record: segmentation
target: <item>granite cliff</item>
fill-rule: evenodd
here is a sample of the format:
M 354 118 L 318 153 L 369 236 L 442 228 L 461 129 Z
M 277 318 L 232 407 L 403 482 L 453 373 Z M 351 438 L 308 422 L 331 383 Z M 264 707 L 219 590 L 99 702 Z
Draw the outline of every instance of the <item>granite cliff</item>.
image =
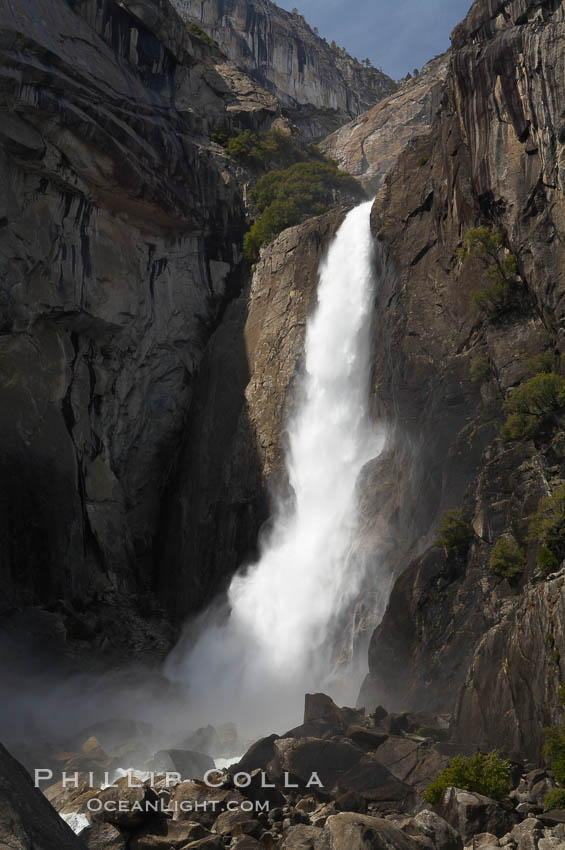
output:
M 181 439 L 193 390 L 193 379 L 207 341 L 235 287 L 245 221 L 242 191 L 223 150 L 209 141 L 209 129 L 220 121 L 236 127 L 266 128 L 281 114 L 278 103 L 212 46 L 188 32 L 168 3 L 58 2 L 39 4 L 8 3 L 0 10 L 3 57 L 0 90 L 3 112 L 0 161 L 3 185 L 0 242 L 2 324 L 0 370 L 2 466 L 1 576 L 4 611 L 24 605 L 102 606 L 102 620 L 86 634 L 93 640 L 116 620 L 112 607 L 150 592 L 153 579 L 152 547 L 159 520 L 161 500 Z
M 557 686 L 563 677 L 563 575 L 543 579 L 536 565 L 536 543 L 528 533 L 528 521 L 543 497 L 557 489 L 565 475 L 562 422 L 558 412 L 533 436 L 505 442 L 499 436 L 503 401 L 536 372 L 531 363 L 544 351 L 559 372 L 563 340 L 563 131 L 558 92 L 562 91 L 565 24 L 561 2 L 489 2 L 477 0 L 463 23 L 453 32 L 451 64 L 431 131 L 413 141 L 386 178 L 373 208 L 373 224 L 384 282 L 380 297 L 382 335 L 377 354 L 377 397 L 394 433 L 400 461 L 396 468 L 405 509 L 412 516 L 413 546 L 403 553 L 405 570 L 395 584 L 385 617 L 373 636 L 369 657 L 371 672 L 360 699 L 370 705 L 379 700 L 394 707 L 456 710 L 455 735 L 472 746 L 499 747 L 539 757 L 542 726 L 558 722 Z M 477 260 L 462 262 L 456 253 L 468 228 L 480 226 L 501 234 L 505 248 L 515 257 L 522 295 L 520 306 L 499 317 L 481 318 L 473 308 L 472 293 L 479 289 L 484 268 Z M 462 508 L 474 533 L 468 554 L 461 559 L 432 544 L 444 509 Z M 495 543 L 507 534 L 524 546 L 524 571 L 513 582 L 492 574 L 488 564 Z M 488 364 L 483 378 L 473 380 L 472 362 Z
M 395 85 L 391 78 L 378 69 L 367 67 L 341 50 L 332 47 L 311 28 L 300 14 L 289 12 L 266 0 L 172 0 L 184 20 L 197 22 L 218 44 L 235 63 L 275 95 L 287 114 L 306 136 L 318 139 L 360 114 L 394 90 Z

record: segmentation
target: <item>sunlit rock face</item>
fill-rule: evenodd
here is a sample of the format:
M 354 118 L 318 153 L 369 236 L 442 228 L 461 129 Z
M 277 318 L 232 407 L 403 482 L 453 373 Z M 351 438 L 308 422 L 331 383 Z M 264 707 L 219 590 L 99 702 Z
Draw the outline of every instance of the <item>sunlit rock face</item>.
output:
M 394 82 L 385 74 L 375 68 L 367 67 L 348 56 L 334 50 L 309 26 L 301 15 L 291 13 L 266 0 L 173 0 L 175 7 L 187 21 L 196 21 L 210 35 L 235 63 L 275 94 L 305 135 L 320 138 L 364 111 L 394 90 Z
M 342 168 L 357 177 L 369 192 L 375 194 L 380 187 L 386 174 L 412 139 L 427 132 L 432 124 L 439 106 L 444 84 L 448 71 L 450 54 L 446 53 L 429 62 L 415 78 L 401 85 L 399 89 L 352 121 L 340 128 L 320 143 L 321 148 L 327 156 L 336 160 Z
M 508 444 L 498 439 L 498 424 L 503 417 L 502 404 L 507 392 L 531 376 L 530 358 L 546 349 L 559 354 L 563 349 L 563 141 L 560 93 L 563 87 L 565 26 L 562 3 L 492 2 L 476 2 L 466 20 L 454 31 L 451 63 L 439 111 L 429 133 L 412 142 L 385 180 L 373 209 L 373 229 L 389 286 L 384 296 L 381 344 L 377 349 L 377 396 L 387 417 L 397 425 L 399 462 L 397 468 L 407 529 L 413 528 L 416 543 L 408 550 L 398 547 L 405 572 L 395 586 L 382 624 L 375 633 L 370 651 L 370 675 L 361 701 L 381 700 L 400 709 L 415 706 L 448 710 L 457 704 L 457 730 L 469 743 L 520 748 L 534 759 L 540 751 L 542 726 L 557 719 L 557 665 L 542 632 L 560 603 L 561 585 L 556 583 L 552 592 L 535 586 L 536 547 L 526 542 L 528 518 L 542 497 L 565 478 L 561 420 L 539 438 Z M 500 233 L 516 260 L 527 298 L 524 310 L 498 321 L 480 322 L 472 309 L 471 295 L 482 283 L 483 265 L 476 261 L 461 265 L 454 254 L 467 228 L 481 224 Z M 476 535 L 467 559 L 454 559 L 432 544 L 444 509 L 463 507 Z M 492 575 L 487 568 L 491 548 L 501 534 L 511 532 L 525 542 L 526 568 L 515 586 Z M 485 357 L 493 372 L 482 385 L 471 380 L 470 365 L 475 357 Z M 536 625 L 524 630 L 530 609 L 537 611 Z M 561 627 L 555 624 L 553 641 L 561 646 Z

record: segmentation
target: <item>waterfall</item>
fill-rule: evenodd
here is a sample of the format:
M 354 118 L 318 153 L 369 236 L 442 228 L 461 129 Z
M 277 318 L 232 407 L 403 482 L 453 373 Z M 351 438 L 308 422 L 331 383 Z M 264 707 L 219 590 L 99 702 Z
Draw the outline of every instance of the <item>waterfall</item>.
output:
M 250 727 L 260 724 L 271 731 L 274 723 L 289 724 L 299 717 L 304 691 L 329 686 L 332 660 L 328 636 L 361 591 L 364 575 L 363 562 L 352 555 L 357 519 L 357 480 L 362 467 L 382 450 L 383 436 L 375 431 L 369 416 L 369 386 L 374 288 L 373 252 L 370 222 L 371 201 L 352 210 L 344 220 L 319 268 L 318 305 L 307 322 L 304 365 L 295 412 L 288 426 L 287 471 L 294 498 L 279 509 L 257 562 L 234 577 L 228 592 L 228 608 L 212 609 L 191 626 L 168 660 L 167 673 L 189 684 L 195 713 L 212 720 L 223 711 L 223 719 L 234 719 Z

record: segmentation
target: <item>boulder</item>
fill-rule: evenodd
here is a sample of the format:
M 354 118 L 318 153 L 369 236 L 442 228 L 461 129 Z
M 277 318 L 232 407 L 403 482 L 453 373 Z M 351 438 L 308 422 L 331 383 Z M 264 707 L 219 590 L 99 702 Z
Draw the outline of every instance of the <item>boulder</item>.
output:
M 365 709 L 356 709 L 345 707 L 339 708 L 330 697 L 322 693 L 305 694 L 304 724 L 317 721 L 321 721 L 329 725 L 337 732 L 343 733 L 349 724 L 361 722 L 365 717 Z
M 230 845 L 230 850 L 264 850 L 265 845 L 261 843 L 257 840 L 250 836 L 237 836 L 232 841 Z
M 555 787 L 555 782 L 548 772 L 542 769 L 538 769 L 527 772 L 520 780 L 517 788 L 512 792 L 510 796 L 519 803 L 538 805 L 543 805 L 545 794 L 550 790 Z
M 222 755 L 222 743 L 216 729 L 211 725 L 200 728 L 191 733 L 182 741 L 182 749 L 215 755 Z
M 206 772 L 215 768 L 215 762 L 209 755 L 188 750 L 169 749 L 171 750 L 159 750 L 145 766 L 145 770 L 154 771 L 157 773 L 176 772 L 180 774 L 182 779 L 202 779 Z
M 404 782 L 408 782 L 419 793 L 423 793 L 427 785 L 447 766 L 449 759 L 446 755 L 442 755 L 430 741 L 406 737 L 389 736 L 382 744 L 373 755 L 375 760 L 387 767 L 394 776 Z
M 379 731 L 375 729 L 360 725 L 352 724 L 347 729 L 345 733 L 347 737 L 351 739 L 356 745 L 367 751 L 376 751 L 380 746 L 386 742 L 389 736 L 386 732 Z
M 199 823 L 188 821 L 181 822 L 168 820 L 158 825 L 154 824 L 134 836 L 130 841 L 129 850 L 175 850 L 184 846 L 188 843 L 211 837 L 210 833 Z
M 403 832 L 416 840 L 422 837 L 429 839 L 431 847 L 435 850 L 463 850 L 463 841 L 458 831 L 443 818 L 431 810 L 425 809 L 407 821 L 401 828 Z
M 409 809 L 415 802 L 414 790 L 398 779 L 385 767 L 346 738 L 326 740 L 306 738 L 302 739 L 279 739 L 274 742 L 275 757 L 268 767 L 269 773 L 275 781 L 283 782 L 285 774 L 304 791 L 308 782 L 315 773 L 323 785 L 320 789 L 316 784 L 307 789 L 310 793 L 323 793 L 338 797 L 349 791 L 356 792 L 366 800 L 385 809 L 392 807 L 404 811 Z
M 198 840 L 184 845 L 182 850 L 224 850 L 224 843 L 222 838 L 218 836 L 211 836 L 211 837 Z
M 170 806 L 173 812 L 173 821 L 194 821 L 209 827 L 213 825 L 219 814 L 226 811 L 228 803 L 239 804 L 246 800 L 238 790 L 231 788 L 213 788 L 200 781 L 185 781 L 176 786 L 171 797 Z
M 14 850 L 54 850 L 84 850 L 84 845 L 60 817 L 45 796 L 35 787 L 29 774 L 8 752 L 4 747 L 0 744 L 0 846 Z
M 89 850 L 126 850 L 126 841 L 119 829 L 111 824 L 102 822 L 98 822 L 90 825 L 80 833 L 80 839 Z M 133 850 L 137 850 L 135 843 L 128 846 Z
M 341 813 L 329 817 L 323 832 L 323 840 L 325 844 L 319 845 L 330 850 L 419 850 L 417 842 L 405 834 L 390 822 L 383 819 L 349 813 Z
M 113 787 L 109 787 L 103 790 L 91 789 L 89 795 L 100 802 L 99 808 L 92 811 L 91 817 L 93 822 L 103 821 L 125 829 L 133 829 L 143 825 L 149 819 L 157 819 L 160 815 L 161 800 L 155 790 L 147 784 L 131 784 L 129 777 L 122 777 L 115 782 Z
M 250 747 L 237 764 L 231 768 L 234 773 L 238 771 L 249 773 L 256 769 L 265 769 L 275 756 L 275 743 L 280 736 L 273 734 L 256 742 Z
M 521 823 L 515 826 L 510 833 L 510 838 L 515 844 L 517 850 L 538 850 L 539 840 L 544 837 L 544 830 L 542 822 L 535 818 L 528 818 Z
M 472 850 L 486 850 L 486 848 L 499 847 L 500 845 L 498 838 L 490 833 L 481 833 L 481 834 L 474 836 L 472 842 Z
M 319 828 L 300 824 L 289 828 L 286 832 L 282 842 L 280 846 L 280 850 L 317 850 L 323 831 Z
M 518 818 L 515 812 L 507 809 L 496 801 L 482 795 L 456 788 L 446 789 L 438 806 L 438 814 L 460 833 L 465 843 L 475 834 L 488 832 L 500 837 L 509 832 L 515 824 Z
M 256 821 L 251 821 L 250 813 L 240 809 L 236 809 L 232 811 L 225 811 L 219 815 L 213 827 L 213 832 L 222 835 L 235 835 L 242 834 L 242 828 L 245 824 L 247 827 L 250 821 L 258 828 L 259 834 L 262 830 L 261 825 Z M 246 828 L 245 833 L 249 832 Z

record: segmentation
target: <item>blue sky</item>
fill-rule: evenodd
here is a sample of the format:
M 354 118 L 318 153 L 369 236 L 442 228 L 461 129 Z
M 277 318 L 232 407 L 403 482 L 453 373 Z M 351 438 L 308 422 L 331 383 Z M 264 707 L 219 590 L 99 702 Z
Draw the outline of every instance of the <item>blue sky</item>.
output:
M 317 26 L 321 35 L 329 41 L 333 39 L 359 59 L 370 58 L 375 66 L 380 67 L 394 79 L 400 78 L 415 67 L 421 68 L 424 63 L 449 46 L 449 35 L 454 26 L 465 16 L 473 0 L 277 0 L 278 5 L 289 10 L 296 6 L 311 26 Z

